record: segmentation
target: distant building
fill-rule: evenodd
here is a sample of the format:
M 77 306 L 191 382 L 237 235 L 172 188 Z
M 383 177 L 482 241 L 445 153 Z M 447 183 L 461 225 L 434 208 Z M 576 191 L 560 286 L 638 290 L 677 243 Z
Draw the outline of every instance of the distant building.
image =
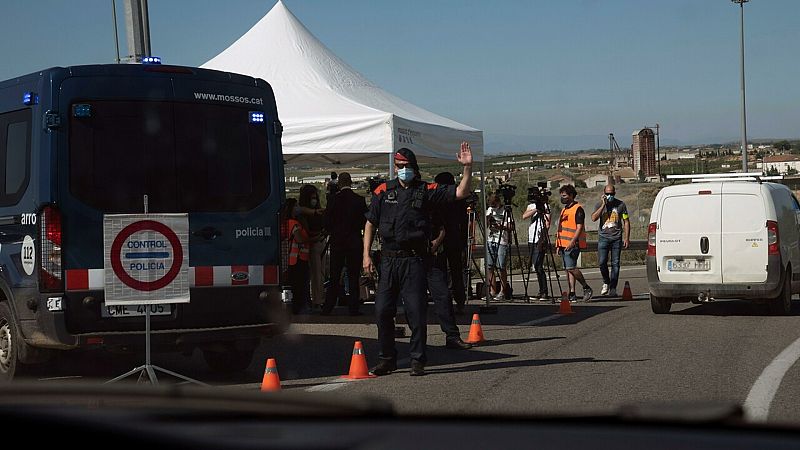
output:
M 632 133 L 633 145 L 632 143 L 633 165 L 633 170 L 638 176 L 639 170 L 643 172 L 645 177 L 652 176 L 657 176 L 656 161 L 655 134 L 651 128 L 643 128 Z
M 570 177 L 562 175 L 554 175 L 548 179 L 548 187 L 551 189 L 556 189 L 564 185 L 570 184 L 574 185 L 574 180 Z
M 624 182 L 633 182 L 639 180 L 637 175 L 632 168 L 622 168 L 614 172 L 615 183 Z
M 608 176 L 605 174 L 597 174 L 582 179 L 588 188 L 592 188 L 598 186 L 605 186 L 608 182 Z
M 796 173 L 800 173 L 800 156 L 796 155 L 776 155 L 764 157 L 762 161 L 757 162 L 756 167 L 764 172 L 766 172 L 773 167 L 777 170 L 779 174 L 786 175 L 791 168 Z

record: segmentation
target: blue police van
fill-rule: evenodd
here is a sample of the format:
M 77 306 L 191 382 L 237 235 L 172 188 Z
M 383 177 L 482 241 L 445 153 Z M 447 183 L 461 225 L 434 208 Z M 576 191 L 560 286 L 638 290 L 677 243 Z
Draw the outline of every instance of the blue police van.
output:
M 287 322 L 280 293 L 281 256 L 279 210 L 285 199 L 280 123 L 272 90 L 265 80 L 211 70 L 156 64 L 117 64 L 58 67 L 0 82 L 0 380 L 12 379 L 34 364 L 45 362 L 58 351 L 101 348 L 113 351 L 139 351 L 144 345 L 144 308 L 151 308 L 154 349 L 190 352 L 199 347 L 212 370 L 241 370 L 247 367 L 261 338 L 286 330 Z M 149 200 L 149 213 L 188 213 L 190 302 L 178 304 L 108 306 L 104 300 L 104 214 L 142 214 L 145 194 Z

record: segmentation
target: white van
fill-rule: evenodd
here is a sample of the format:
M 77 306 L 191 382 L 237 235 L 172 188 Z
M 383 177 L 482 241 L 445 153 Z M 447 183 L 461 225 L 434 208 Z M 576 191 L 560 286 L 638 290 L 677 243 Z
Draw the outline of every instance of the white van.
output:
M 746 299 L 769 304 L 770 311 L 775 314 L 789 314 L 791 307 L 791 295 L 800 291 L 800 254 L 798 225 L 800 221 L 800 203 L 785 185 L 764 181 L 765 177 L 749 174 L 695 175 L 692 183 L 666 187 L 660 191 L 655 200 L 648 229 L 648 246 L 646 262 L 652 310 L 657 314 L 668 313 L 672 303 L 689 301 L 701 303 L 719 299 Z

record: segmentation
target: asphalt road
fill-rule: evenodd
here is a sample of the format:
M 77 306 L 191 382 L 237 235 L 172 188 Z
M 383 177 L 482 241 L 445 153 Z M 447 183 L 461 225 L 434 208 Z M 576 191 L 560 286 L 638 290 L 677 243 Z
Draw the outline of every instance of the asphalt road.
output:
M 677 304 L 670 315 L 653 315 L 648 301 L 600 301 L 573 305 L 576 314 L 561 316 L 554 304 L 517 302 L 499 304 L 499 313 L 480 317 L 487 342 L 467 352 L 444 349 L 444 337 L 432 316 L 428 329 L 429 355 L 428 376 L 411 378 L 408 374 L 408 338 L 397 339 L 401 370 L 383 378 L 346 382 L 339 377 L 347 372 L 355 339 L 363 341 L 369 364 L 377 362 L 376 328 L 370 316 L 301 316 L 286 335 L 264 341 L 248 371 L 234 376 L 214 374 L 208 371 L 198 351 L 189 359 L 178 355 L 156 355 L 156 364 L 217 386 L 258 390 L 267 357 L 276 357 L 284 390 L 329 391 L 344 397 L 368 395 L 389 399 L 401 413 L 567 413 L 610 412 L 624 405 L 651 402 L 746 401 L 751 417 L 800 424 L 800 366 L 794 363 L 800 353 L 800 344 L 790 345 L 800 338 L 800 303 L 796 304 L 790 317 L 768 316 L 764 309 L 744 302 L 721 302 L 707 305 Z M 37 379 L 64 382 L 77 379 L 107 380 L 139 364 L 142 358 L 70 354 L 34 374 Z M 624 271 L 622 279 L 630 279 L 635 294 L 644 293 L 643 267 Z M 472 312 L 479 308 L 474 301 L 468 314 L 457 318 L 466 337 Z M 588 270 L 589 278 L 599 292 L 597 281 Z

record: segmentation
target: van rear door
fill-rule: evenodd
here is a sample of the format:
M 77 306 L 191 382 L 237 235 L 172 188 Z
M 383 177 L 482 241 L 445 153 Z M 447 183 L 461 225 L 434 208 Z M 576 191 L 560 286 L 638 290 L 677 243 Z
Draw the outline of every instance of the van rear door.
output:
M 659 278 L 662 282 L 695 284 L 700 283 L 722 283 L 722 240 L 721 231 L 722 205 L 721 184 L 711 184 L 689 185 L 665 196 L 659 213 L 656 243 L 656 249 Z
M 253 121 L 251 110 L 273 116 L 271 106 L 230 104 L 173 97 L 171 86 L 160 79 L 143 78 L 121 94 L 105 95 L 112 85 L 128 86 L 116 79 L 97 77 L 71 78 L 62 83 L 63 110 L 70 111 L 67 150 L 59 154 L 60 166 L 66 169 L 59 181 L 64 241 L 63 257 L 67 291 L 103 291 L 103 217 L 107 214 L 143 213 L 143 195 L 148 195 L 150 213 L 188 213 L 191 304 L 182 305 L 170 316 L 153 323 L 156 328 L 204 328 L 268 323 L 264 303 L 258 296 L 266 287 L 278 285 L 279 243 L 278 211 L 283 199 L 279 165 L 282 161 L 279 142 L 268 126 L 275 117 Z M 87 308 L 74 308 L 67 321 L 70 332 L 114 330 L 137 326 L 136 322 L 122 323 L 112 316 L 98 320 L 95 312 Z M 200 88 L 239 92 L 241 96 L 269 99 L 270 92 L 258 87 L 205 82 Z
M 766 281 L 767 273 L 768 255 L 765 200 L 760 189 L 754 190 L 753 187 L 761 187 L 752 183 L 732 182 L 723 184 L 722 199 L 722 231 L 723 235 L 722 256 L 722 281 L 726 283 L 753 283 Z

